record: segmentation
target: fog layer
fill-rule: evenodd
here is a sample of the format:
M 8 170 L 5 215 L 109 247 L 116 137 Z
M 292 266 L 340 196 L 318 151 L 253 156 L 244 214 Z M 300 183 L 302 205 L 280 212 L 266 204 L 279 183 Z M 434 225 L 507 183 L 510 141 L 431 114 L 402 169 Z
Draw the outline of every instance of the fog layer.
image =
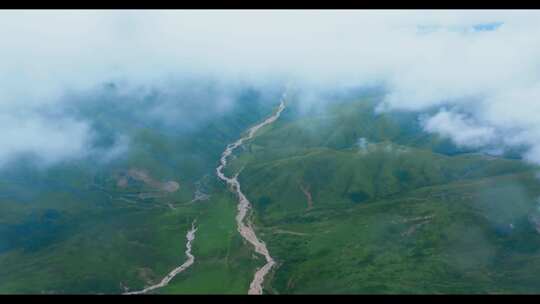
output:
M 115 82 L 127 87 L 151 86 L 166 83 L 172 86 L 183 79 L 211 78 L 226 82 L 228 88 L 222 92 L 234 92 L 234 88 L 249 85 L 261 87 L 292 81 L 304 90 L 314 92 L 366 85 L 383 85 L 388 93 L 378 107 L 378 111 L 408 110 L 436 112 L 423 120 L 424 130 L 452 138 L 459 146 L 499 148 L 525 147 L 524 159 L 540 164 L 540 72 L 540 34 L 540 13 L 535 11 L 247 11 L 6 11 L 0 12 L 0 141 L 0 165 L 21 154 L 36 154 L 49 163 L 91 153 L 92 127 L 89 121 L 67 114 L 62 109 L 73 106 L 70 96 L 76 92 L 88 92 L 104 83 Z M 176 116 L 174 104 L 163 103 L 148 113 L 169 120 Z M 223 102 L 215 103 L 218 111 L 226 111 L 235 94 L 219 94 Z M 178 101 L 183 103 L 198 102 L 195 98 Z M 113 154 L 123 150 L 117 145 L 112 148 Z M 123 147 L 129 140 L 119 140 Z

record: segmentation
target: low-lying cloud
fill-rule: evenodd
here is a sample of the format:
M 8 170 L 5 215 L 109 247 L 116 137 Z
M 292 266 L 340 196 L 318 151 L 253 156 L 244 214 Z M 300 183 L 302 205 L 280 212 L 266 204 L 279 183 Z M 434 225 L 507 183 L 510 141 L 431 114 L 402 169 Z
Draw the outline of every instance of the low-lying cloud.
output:
M 443 136 L 452 137 L 455 142 L 458 146 L 474 147 L 475 148 L 482 147 L 490 144 L 497 140 L 495 129 L 492 127 L 479 124 L 472 120 L 467 118 L 462 114 L 444 110 L 442 110 L 427 119 L 424 124 L 424 129 L 429 132 L 437 133 Z
M 473 147 L 526 147 L 524 158 L 540 164 L 540 56 L 540 11 L 218 11 L 189 11 L 0 11 L 0 113 L 0 143 L 4 148 L 0 154 L 0 164 L 22 153 L 37 153 L 50 162 L 85 154 L 92 135 L 91 123 L 68 115 L 57 119 L 41 113 L 43 108 L 61 109 L 70 103 L 70 93 L 91 90 L 101 83 L 112 82 L 128 83 L 132 87 L 158 84 L 179 76 L 221 78 L 235 85 L 247 84 L 262 87 L 291 80 L 298 86 L 315 92 L 354 86 L 383 85 L 388 93 L 378 107 L 379 111 L 404 110 L 424 111 L 436 109 L 435 114 L 424 119 L 424 130 L 452 138 L 458 145 Z M 164 102 L 148 113 L 170 119 L 175 108 Z M 224 93 L 222 105 L 226 109 L 233 95 Z

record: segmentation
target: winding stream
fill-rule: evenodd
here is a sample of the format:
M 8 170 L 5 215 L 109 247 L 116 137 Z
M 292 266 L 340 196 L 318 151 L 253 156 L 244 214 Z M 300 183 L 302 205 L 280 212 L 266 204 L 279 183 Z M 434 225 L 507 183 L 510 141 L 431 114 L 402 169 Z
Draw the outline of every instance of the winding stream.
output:
M 187 257 L 187 259 L 183 264 L 176 268 L 171 271 L 160 283 L 147 287 L 142 290 L 122 293 L 126 295 L 137 294 L 143 294 L 149 291 L 166 286 L 177 274 L 183 271 L 189 267 L 194 263 L 195 257 L 191 253 L 191 244 L 195 237 L 195 233 L 197 229 L 195 225 L 195 219 L 192 223 L 191 229 L 187 232 L 186 237 L 187 240 L 185 253 Z
M 248 134 L 235 142 L 227 146 L 220 159 L 220 164 L 216 169 L 217 176 L 228 184 L 231 190 L 237 194 L 238 198 L 238 213 L 236 217 L 237 227 L 238 231 L 243 238 L 254 246 L 256 252 L 264 256 L 266 260 L 266 264 L 257 270 L 251 283 L 248 294 L 262 294 L 262 286 L 265 276 L 276 263 L 270 255 L 264 242 L 258 239 L 254 231 L 251 222 L 244 223 L 244 219 L 251 205 L 249 201 L 241 190 L 240 184 L 237 179 L 238 174 L 232 177 L 228 177 L 222 172 L 227 163 L 227 159 L 235 149 L 242 145 L 246 141 L 252 138 L 257 131 L 263 127 L 272 123 L 278 119 L 281 113 L 285 108 L 285 104 L 286 90 L 282 96 L 278 110 L 271 116 L 259 124 L 248 129 Z

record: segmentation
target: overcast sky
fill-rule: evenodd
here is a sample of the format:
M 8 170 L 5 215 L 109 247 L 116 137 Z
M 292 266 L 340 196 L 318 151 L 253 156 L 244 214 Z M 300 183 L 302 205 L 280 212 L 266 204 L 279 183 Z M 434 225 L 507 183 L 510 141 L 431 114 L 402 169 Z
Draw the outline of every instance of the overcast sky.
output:
M 85 154 L 91 132 L 88 123 L 71 117 L 50 118 L 41 114 L 40 108 L 66 103 L 66 92 L 89 90 L 104 82 L 121 80 L 134 86 L 158 84 L 172 75 L 207 75 L 232 82 L 241 81 L 263 86 L 270 82 L 294 80 L 297 85 L 309 89 L 328 89 L 377 83 L 386 85 L 389 93 L 379 106 L 378 111 L 439 109 L 436 114 L 423 120 L 424 130 L 450 137 L 459 145 L 472 147 L 495 146 L 500 147 L 526 146 L 525 159 L 540 164 L 540 11 L 426 11 L 297 11 L 207 11 L 63 11 L 0 11 L 0 165 L 21 153 L 39 153 L 44 160 L 52 162 Z

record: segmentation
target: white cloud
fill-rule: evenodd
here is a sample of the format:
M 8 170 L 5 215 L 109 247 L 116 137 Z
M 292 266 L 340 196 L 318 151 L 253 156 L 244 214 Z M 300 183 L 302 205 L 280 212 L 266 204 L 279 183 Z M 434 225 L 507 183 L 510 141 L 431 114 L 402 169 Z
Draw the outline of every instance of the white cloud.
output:
M 51 126 L 53 122 L 39 116 L 37 109 L 46 105 L 56 108 L 66 91 L 88 90 L 101 82 L 121 79 L 134 85 L 160 82 L 171 75 L 208 75 L 233 82 L 241 81 L 263 85 L 270 82 L 292 79 L 306 91 L 383 82 L 390 90 L 380 109 L 424 110 L 442 106 L 459 109 L 461 114 L 441 111 L 429 120 L 426 130 L 449 136 L 459 144 L 471 146 L 493 145 L 492 140 L 509 137 L 496 143 L 504 146 L 525 145 L 531 147 L 526 155 L 527 159 L 540 163 L 540 88 L 540 11 L 403 11 L 395 10 L 373 11 L 186 11 L 1 11 L 0 19 L 0 111 L 9 118 L 20 112 L 37 121 L 26 127 L 0 122 L 0 127 L 10 131 L 0 133 L 0 143 L 12 147 L 0 156 L 2 160 L 19 151 L 37 151 L 45 147 L 61 157 L 81 152 L 88 136 L 84 123 L 66 119 L 67 126 L 60 131 Z M 473 31 L 474 24 L 502 22 L 495 31 Z M 16 133 L 27 134 L 30 144 L 12 139 Z M 48 137 L 57 141 L 41 142 L 33 137 Z M 157 108 L 154 113 L 169 112 L 166 108 Z M 76 137 L 82 140 L 63 140 Z
M 55 162 L 78 155 L 83 155 L 88 152 L 84 148 L 88 138 L 89 130 L 86 124 L 69 119 L 53 120 L 48 120 L 38 116 L 34 116 L 14 117 L 10 115 L 1 114 L 0 118 L 2 125 L 1 137 L 2 147 L 0 150 L 0 166 L 20 155 L 31 154 L 46 164 Z
M 463 114 L 451 112 L 445 110 L 441 110 L 435 115 L 424 121 L 424 129 L 429 132 L 437 133 L 446 137 L 450 137 L 460 146 L 471 147 L 476 148 L 484 146 L 494 142 L 497 138 L 494 128 L 478 124 L 471 119 L 466 118 Z

